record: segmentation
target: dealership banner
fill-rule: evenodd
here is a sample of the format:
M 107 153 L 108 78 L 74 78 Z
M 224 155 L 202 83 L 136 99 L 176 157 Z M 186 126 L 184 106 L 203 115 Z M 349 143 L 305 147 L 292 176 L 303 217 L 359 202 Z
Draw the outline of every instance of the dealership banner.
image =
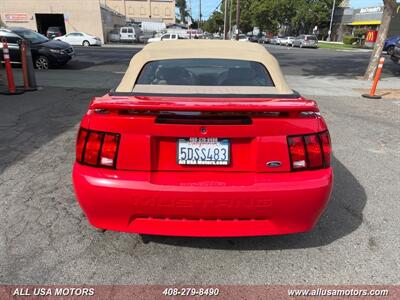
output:
M 400 299 L 400 286 L 376 285 L 348 286 L 335 285 L 329 286 L 317 286 L 261 285 L 254 286 L 246 285 L 210 285 L 201 286 L 197 285 L 86 285 L 76 285 L 72 286 L 62 285 L 0 285 L 0 299 L 4 300 L 13 299 L 44 299 L 48 300 L 55 299 L 82 299 L 105 300 L 113 299 L 117 300 L 134 299 L 252 299 L 306 299 Z
M 27 22 L 29 21 L 29 17 L 28 14 L 24 13 L 9 13 L 5 14 L 5 21 L 10 23 L 14 22 L 15 23 L 22 23 Z

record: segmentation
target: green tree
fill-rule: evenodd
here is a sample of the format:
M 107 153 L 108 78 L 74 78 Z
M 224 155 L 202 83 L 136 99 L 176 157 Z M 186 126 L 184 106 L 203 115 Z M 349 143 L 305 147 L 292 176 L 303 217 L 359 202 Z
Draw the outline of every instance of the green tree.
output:
M 185 24 L 186 24 L 186 18 L 188 15 L 186 3 L 186 0 L 176 0 L 176 6 L 179 10 L 180 18 L 179 18 L 182 23 Z
M 279 30 L 284 30 L 288 34 L 311 33 L 314 27 L 325 28 L 329 26 L 330 17 L 333 0 L 240 0 L 240 20 L 239 29 L 243 32 L 251 31 L 253 27 L 259 27 L 263 30 L 267 30 L 277 34 Z M 232 0 L 232 14 L 233 16 L 232 25 L 235 25 L 236 6 L 237 0 Z M 218 12 L 218 18 L 224 18 L 224 0 Z M 214 13 L 210 18 L 209 28 L 215 29 L 215 17 Z M 339 5 L 340 1 L 335 1 Z
M 244 33 L 248 32 L 252 30 L 255 23 L 253 19 L 254 19 L 254 14 L 251 8 L 253 0 L 240 0 L 240 14 L 239 27 L 240 31 Z M 233 14 L 232 22 L 232 26 L 236 25 L 236 20 L 235 15 L 236 17 L 237 0 L 232 0 L 232 16 Z
M 203 28 L 206 32 L 208 32 L 213 33 L 221 31 L 223 31 L 224 17 L 223 13 L 219 11 L 214 11 L 213 13 L 205 23 L 204 21 Z
M 297 8 L 294 13 L 289 23 L 290 27 L 290 33 L 294 34 L 305 33 L 311 33 L 314 26 L 323 27 L 327 27 L 329 24 L 331 12 L 331 9 L 333 2 L 332 0 L 321 0 L 317 1 L 313 0 L 305 0 L 301 1 L 295 1 L 297 4 Z
M 253 12 L 253 24 L 259 27 L 263 30 L 269 30 L 275 33 L 278 31 L 280 22 L 278 19 L 278 15 L 275 10 L 276 5 L 275 1 L 261 0 L 257 0 L 252 3 L 250 10 Z
M 253 26 L 258 26 L 265 30 L 269 30 L 275 33 L 277 33 L 280 29 L 285 28 L 288 34 L 297 34 L 301 32 L 310 33 L 313 27 L 317 25 L 319 27 L 328 25 L 330 17 L 331 7 L 333 0 L 253 0 L 250 9 L 253 15 Z

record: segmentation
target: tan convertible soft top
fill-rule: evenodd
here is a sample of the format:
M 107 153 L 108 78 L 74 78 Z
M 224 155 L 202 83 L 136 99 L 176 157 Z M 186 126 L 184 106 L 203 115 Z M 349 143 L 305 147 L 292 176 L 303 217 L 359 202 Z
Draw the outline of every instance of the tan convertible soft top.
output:
M 148 45 L 133 57 L 123 78 L 115 92 L 162 93 L 175 93 L 204 94 L 204 90 L 213 93 L 262 94 L 293 94 L 293 92 L 288 86 L 281 71 L 277 60 L 262 46 L 254 43 L 233 41 L 217 40 L 179 40 L 175 41 L 164 41 L 153 43 Z M 184 59 L 186 58 L 209 58 L 245 60 L 258 62 L 264 65 L 269 72 L 275 86 L 273 87 L 217 87 L 189 86 L 135 85 L 138 76 L 145 64 L 151 61 L 174 59 Z

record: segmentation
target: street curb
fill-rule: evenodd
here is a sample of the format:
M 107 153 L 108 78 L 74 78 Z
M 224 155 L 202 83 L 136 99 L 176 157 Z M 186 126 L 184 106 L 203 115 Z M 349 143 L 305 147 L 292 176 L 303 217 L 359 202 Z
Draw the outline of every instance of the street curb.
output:
M 132 48 L 141 49 L 145 47 L 145 45 L 143 44 L 104 44 L 100 47 L 105 48 Z

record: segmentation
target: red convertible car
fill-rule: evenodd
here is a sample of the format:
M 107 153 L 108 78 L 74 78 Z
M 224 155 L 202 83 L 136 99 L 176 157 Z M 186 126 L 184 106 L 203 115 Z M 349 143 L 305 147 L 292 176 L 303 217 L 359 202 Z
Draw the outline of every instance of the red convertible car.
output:
M 77 198 L 90 223 L 97 228 L 142 234 L 211 237 L 273 235 L 311 231 L 327 204 L 332 190 L 331 148 L 328 130 L 315 102 L 304 98 L 289 88 L 275 59 L 260 45 L 233 41 L 179 40 L 148 45 L 133 58 L 121 82 L 115 91 L 93 99 L 80 125 L 76 148 L 76 160 L 73 171 L 73 181 Z

